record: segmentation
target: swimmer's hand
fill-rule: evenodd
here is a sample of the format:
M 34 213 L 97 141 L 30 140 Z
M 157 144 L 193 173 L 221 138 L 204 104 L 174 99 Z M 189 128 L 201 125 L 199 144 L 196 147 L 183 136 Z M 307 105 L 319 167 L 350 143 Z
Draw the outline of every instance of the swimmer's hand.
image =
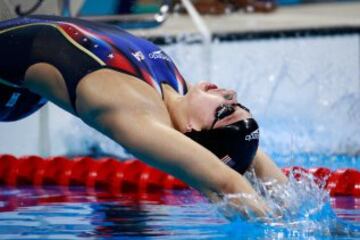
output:
M 267 218 L 269 214 L 266 205 L 262 204 L 261 200 L 260 200 L 253 196 L 247 194 L 243 194 L 232 194 L 226 195 L 219 205 L 220 206 L 220 210 L 226 218 L 231 219 L 235 219 L 239 217 L 247 219 L 262 219 Z
M 230 219 L 235 219 L 239 217 L 259 221 L 266 222 L 270 219 L 281 218 L 281 212 L 268 207 L 263 199 L 252 187 L 245 177 L 240 175 L 239 182 L 229 189 L 225 190 L 231 193 L 224 194 L 217 198 L 210 198 L 218 203 L 219 209 L 226 218 Z
M 270 208 L 265 205 L 263 201 L 255 196 L 250 195 L 246 194 L 230 194 L 225 196 L 223 200 L 216 205 L 218 205 L 218 209 L 225 217 L 231 221 L 237 220 L 239 218 L 253 222 L 268 223 L 278 222 L 283 220 L 283 216 L 280 211 L 275 210 Z

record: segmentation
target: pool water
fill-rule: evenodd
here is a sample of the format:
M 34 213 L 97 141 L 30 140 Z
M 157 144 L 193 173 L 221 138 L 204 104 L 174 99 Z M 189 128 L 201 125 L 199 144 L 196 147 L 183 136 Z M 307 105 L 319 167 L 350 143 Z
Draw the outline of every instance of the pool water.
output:
M 2 188 L 2 211 L 0 215 L 0 239 L 79 239 L 83 238 L 150 239 L 285 239 L 293 238 L 300 239 L 330 239 L 334 238 L 355 239 L 360 238 L 360 199 L 348 198 L 331 198 L 331 204 L 338 217 L 334 219 L 332 215 L 330 206 L 326 205 L 318 216 L 313 217 L 312 222 L 300 220 L 284 226 L 274 226 L 238 219 L 232 222 L 221 216 L 213 204 L 209 204 L 206 200 L 189 191 L 171 192 L 161 193 L 149 200 L 149 196 L 135 197 L 130 194 L 124 194 L 117 198 L 97 201 L 91 196 L 85 196 L 78 191 L 66 196 L 59 191 L 47 192 L 45 197 L 54 199 L 54 203 L 44 201 L 44 195 L 36 194 L 28 189 L 6 190 Z M 34 202 L 39 199 L 38 205 L 29 206 L 29 201 Z M 10 200 L 14 196 L 17 200 L 16 204 Z M 71 202 L 61 202 L 62 198 Z
M 280 190 L 287 193 L 282 197 L 288 206 L 282 219 L 269 219 L 262 221 L 255 219 L 247 220 L 236 214 L 231 219 L 223 217 L 223 209 L 226 201 L 218 204 L 209 203 L 204 197 L 194 190 L 168 191 L 148 193 L 142 192 L 130 192 L 115 196 L 104 193 L 78 187 L 74 188 L 49 187 L 45 188 L 9 188 L 1 187 L 0 192 L 0 239 L 122 239 L 360 239 L 360 198 L 346 197 L 329 198 L 326 192 L 318 188 L 306 176 L 301 182 L 290 181 L 292 185 Z M 360 162 L 351 157 L 341 156 L 335 157 L 300 154 L 289 158 L 296 164 L 309 163 L 308 168 L 313 164 L 319 166 L 336 166 L 336 162 L 357 168 Z M 280 165 L 284 165 L 289 157 L 274 156 L 280 161 Z M 273 206 L 276 201 L 268 196 L 266 201 Z

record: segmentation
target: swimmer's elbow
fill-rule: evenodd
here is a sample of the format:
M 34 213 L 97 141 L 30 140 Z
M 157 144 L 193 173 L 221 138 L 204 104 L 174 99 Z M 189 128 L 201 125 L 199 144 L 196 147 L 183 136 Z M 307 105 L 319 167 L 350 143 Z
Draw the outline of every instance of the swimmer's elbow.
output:
M 242 177 L 237 173 L 230 169 L 226 166 L 222 166 L 228 171 L 226 171 L 219 169 L 213 169 L 211 173 L 207 173 L 212 176 L 212 184 L 207 187 L 211 187 L 208 189 L 202 189 L 202 193 L 203 192 L 211 199 L 217 200 L 217 197 L 226 195 L 227 194 L 235 194 L 241 192 L 241 190 L 239 190 L 239 183 L 241 186 L 241 180 L 239 181 Z M 216 196 L 215 198 L 212 196 Z
M 239 189 L 239 177 L 238 173 L 233 173 L 233 172 L 232 168 L 227 174 L 222 177 L 218 184 L 221 191 L 221 194 L 235 194 L 241 192 Z M 240 177 L 241 179 L 241 176 Z

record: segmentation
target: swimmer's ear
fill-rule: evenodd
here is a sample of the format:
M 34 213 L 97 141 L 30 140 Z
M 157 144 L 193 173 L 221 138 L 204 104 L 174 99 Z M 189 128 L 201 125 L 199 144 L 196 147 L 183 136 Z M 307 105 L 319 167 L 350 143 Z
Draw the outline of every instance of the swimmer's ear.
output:
M 193 128 L 191 123 L 187 123 L 185 129 L 185 134 L 186 132 L 190 132 L 194 129 Z

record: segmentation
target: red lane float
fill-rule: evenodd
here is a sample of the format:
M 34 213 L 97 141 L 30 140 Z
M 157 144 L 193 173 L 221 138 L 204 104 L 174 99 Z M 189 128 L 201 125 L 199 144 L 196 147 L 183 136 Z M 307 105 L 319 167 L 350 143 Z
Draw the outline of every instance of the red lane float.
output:
M 42 186 L 83 186 L 87 188 L 101 189 L 114 194 L 125 192 L 130 192 L 136 190 L 145 192 L 153 190 L 176 189 L 185 189 L 189 187 L 186 184 L 170 175 L 149 166 L 138 160 L 131 160 L 121 161 L 111 158 L 93 159 L 89 157 L 82 157 L 70 159 L 63 156 L 44 159 L 38 156 L 26 156 L 17 158 L 11 155 L 0 155 L 0 185 L 13 187 L 18 186 L 33 186 L 37 187 Z
M 7 155 L 0 155 L 0 185 L 8 186 L 12 187 L 25 185 L 37 187 L 44 186 L 83 186 L 90 190 L 104 190 L 112 195 L 122 193 L 138 191 L 143 192 L 150 192 L 155 190 L 174 189 L 185 189 L 189 187 L 186 184 L 172 176 L 154 168 L 136 159 L 121 161 L 111 158 L 93 159 L 89 157 L 82 157 L 70 159 L 62 156 L 49 158 L 45 159 L 38 156 L 26 156 L 17 158 L 16 156 L 5 154 Z M 340 169 L 333 171 L 323 167 L 306 169 L 301 167 L 296 166 L 282 169 L 287 176 L 291 173 L 298 180 L 302 174 L 313 174 L 316 183 L 324 185 L 329 192 L 331 196 L 351 196 L 360 197 L 360 172 L 355 169 Z
M 297 166 L 281 169 L 288 177 L 291 171 L 296 180 L 300 178 L 301 174 L 312 174 L 316 183 L 321 184 L 329 191 L 330 196 L 349 196 L 360 197 L 360 171 L 351 168 L 345 169 L 339 169 L 332 171 L 328 168 L 323 167 L 306 169 Z
M 352 169 L 339 169 L 334 172 L 330 175 L 326 186 L 332 195 L 337 196 L 351 196 L 360 197 L 360 173 L 358 170 Z

